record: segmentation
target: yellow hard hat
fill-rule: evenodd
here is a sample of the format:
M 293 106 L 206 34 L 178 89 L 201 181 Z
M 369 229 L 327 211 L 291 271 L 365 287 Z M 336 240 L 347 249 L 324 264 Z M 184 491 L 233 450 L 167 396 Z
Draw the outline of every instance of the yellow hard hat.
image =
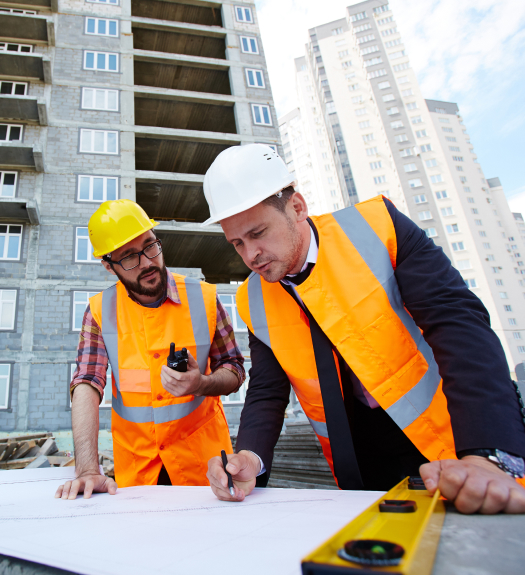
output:
M 136 203 L 127 199 L 105 201 L 90 218 L 88 226 L 90 240 L 94 250 L 93 255 L 98 258 L 114 251 L 159 224 L 148 217 L 145 211 Z

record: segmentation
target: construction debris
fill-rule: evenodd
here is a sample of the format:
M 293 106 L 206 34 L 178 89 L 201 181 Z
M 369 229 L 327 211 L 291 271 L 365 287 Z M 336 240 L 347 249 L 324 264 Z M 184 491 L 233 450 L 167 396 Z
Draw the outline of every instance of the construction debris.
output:
M 39 433 L 35 434 L 0 438 L 0 470 L 8 470 L 30 468 L 55 467 L 75 466 L 74 452 L 59 451 L 52 433 Z M 114 463 L 112 451 L 101 451 L 99 455 L 99 462 L 103 467 L 105 475 L 114 478 Z

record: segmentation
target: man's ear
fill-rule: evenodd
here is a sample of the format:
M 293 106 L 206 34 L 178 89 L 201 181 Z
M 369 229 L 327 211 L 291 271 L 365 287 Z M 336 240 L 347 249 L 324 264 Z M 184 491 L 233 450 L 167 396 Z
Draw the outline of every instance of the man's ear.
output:
M 102 264 L 108 272 L 114 275 L 116 275 L 115 271 L 114 270 L 110 264 L 107 261 L 103 260 L 101 262 Z
M 308 209 L 306 201 L 300 192 L 295 192 L 290 201 L 291 207 L 295 215 L 297 222 L 302 222 L 306 220 L 308 216 Z

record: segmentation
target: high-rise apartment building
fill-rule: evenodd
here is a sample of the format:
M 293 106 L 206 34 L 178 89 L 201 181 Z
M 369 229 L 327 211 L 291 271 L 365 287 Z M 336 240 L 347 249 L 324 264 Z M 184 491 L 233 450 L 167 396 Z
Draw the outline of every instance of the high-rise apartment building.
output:
M 424 99 L 391 10 L 385 0 L 367 0 L 349 7 L 344 18 L 310 29 L 305 56 L 296 59 L 296 82 L 300 97 L 300 115 L 305 108 L 314 119 L 321 120 L 328 135 L 334 165 L 342 170 L 344 163 L 346 180 L 352 182 L 355 191 L 351 202 L 366 200 L 381 193 L 388 197 L 442 247 L 469 286 L 483 301 L 490 313 L 493 328 L 501 339 L 511 371 L 525 356 L 525 260 L 517 222 L 511 214 L 498 178 L 486 180 L 456 104 Z M 315 129 L 310 122 L 309 141 L 315 141 Z
M 235 288 L 229 281 L 245 279 L 248 271 L 216 225 L 201 230 L 200 225 L 209 215 L 202 189 L 204 174 L 218 153 L 230 146 L 261 142 L 280 148 L 278 127 L 253 0 L 0 0 L 0 430 L 71 429 L 69 386 L 83 314 L 90 296 L 115 283 L 93 256 L 86 228 L 90 217 L 102 201 L 119 198 L 135 199 L 151 217 L 163 222 L 155 229 L 162 240 L 166 265 L 219 284 L 218 291 L 232 317 L 243 350 L 247 349 L 247 329 L 235 312 Z M 101 405 L 101 428 L 110 426 L 111 385 Z M 226 400 L 234 420 L 245 388 Z

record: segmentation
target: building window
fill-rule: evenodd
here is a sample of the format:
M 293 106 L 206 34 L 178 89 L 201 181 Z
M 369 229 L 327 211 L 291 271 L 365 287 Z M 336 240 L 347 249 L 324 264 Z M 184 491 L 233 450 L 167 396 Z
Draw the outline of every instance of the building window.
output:
M 421 131 L 416 131 L 416 137 L 420 138 L 422 137 L 426 137 L 427 135 L 427 134 L 426 130 L 419 130 Z
M 366 11 L 363 11 L 363 12 L 356 14 L 350 16 L 350 18 L 351 22 L 355 22 L 363 19 L 367 17 Z M 335 30 L 340 30 L 342 31 L 342 28 L 340 28 L 338 29 Z M 338 32 L 338 33 L 342 33 L 343 32 Z
M 385 24 L 393 21 L 393 16 L 391 16 L 386 18 L 380 19 L 377 22 L 378 25 L 383 25 Z
M 393 68 L 395 72 L 398 72 L 409 68 L 410 66 L 408 62 L 405 62 L 405 63 L 397 65 L 396 64 Z
M 455 166 L 456 170 L 459 171 L 463 171 L 463 167 L 461 166 Z
M 452 246 L 453 251 L 463 251 L 465 250 L 464 243 L 462 242 L 454 242 L 453 241 Z
M 368 30 L 372 28 L 371 24 L 368 23 L 363 25 L 355 27 L 352 30 L 353 34 L 355 34 Z
M 417 117 L 412 117 L 411 120 L 412 124 L 415 124 L 422 123 L 422 117 L 420 116 L 415 116 Z
M 5 81 L 0 81 L 0 95 L 27 95 L 28 83 L 21 82 Z
M 82 88 L 82 100 L 81 109 L 87 109 L 100 110 L 115 111 L 119 111 L 119 103 L 118 90 L 87 88 Z
M 474 198 L 470 197 L 467 197 L 467 202 L 470 203 L 475 203 L 475 202 Z
M 457 263 L 457 269 L 460 270 L 471 269 L 472 267 L 471 262 L 469 259 L 465 259 L 463 260 L 458 260 Z
M 446 208 L 441 208 L 441 213 L 443 217 L 454 215 L 454 211 L 452 207 L 444 207 Z
M 453 129 L 448 127 L 442 127 L 442 131 L 444 132 L 453 133 Z
M 80 153 L 87 153 L 118 154 L 118 132 L 114 131 L 95 130 L 87 129 L 80 129 Z
M 397 39 L 389 41 L 388 40 L 385 44 L 385 47 L 388 48 L 394 47 L 394 46 L 402 44 L 402 43 L 401 39 Z
M 421 152 L 425 152 L 432 151 L 432 149 L 431 144 L 425 144 L 420 147 L 421 151 Z
M 9 399 L 11 379 L 11 364 L 0 364 L 0 409 L 9 409 Z
M 465 159 L 461 156 L 453 156 L 452 158 L 454 161 L 463 162 L 464 160 Z
M 383 12 L 385 12 L 389 10 L 389 8 L 388 4 L 387 4 L 377 7 L 374 8 L 373 11 L 375 14 L 379 14 Z
M 379 69 L 381 70 L 376 70 L 368 73 L 367 75 L 367 79 L 371 79 L 383 76 L 387 74 L 386 69 Z
M 382 63 L 382 58 L 380 57 L 376 57 L 366 60 L 365 60 L 363 65 L 365 68 L 368 67 L 377 65 Z
M 487 237 L 487 235 L 485 231 L 480 231 L 478 232 L 480 237 Z
M 513 332 L 513 338 L 516 339 L 522 339 L 521 334 L 520 332 Z
M 435 228 L 431 227 L 424 230 L 427 236 L 428 237 L 432 238 L 433 237 L 437 237 L 437 232 Z
M 401 143 L 407 141 L 408 141 L 408 136 L 407 138 L 406 134 L 401 134 L 403 135 L 399 135 L 395 136 L 395 139 L 396 143 Z
M 427 210 L 427 211 L 418 212 L 418 214 L 419 220 L 423 221 L 432 219 L 432 215 L 430 211 Z
M 359 88 L 359 84 L 351 84 L 353 85 L 349 85 L 348 88 L 350 91 L 354 91 L 358 89 Z
M 450 224 L 446 226 L 446 230 L 448 234 L 458 233 L 459 231 L 459 229 L 458 224 Z
M 482 220 L 478 219 L 476 219 L 474 220 L 476 225 L 479 226 L 483 225 L 482 224 Z
M 341 27 L 333 29 L 332 28 L 331 34 L 334 35 L 339 35 L 343 33 L 343 28 Z
M 246 77 L 248 86 L 253 87 L 261 88 L 265 88 L 265 84 L 263 72 L 262 70 L 252 69 L 245 69 Z
M 403 122 L 399 120 L 395 121 L 390 123 L 392 129 L 399 129 L 404 127 L 403 124 Z
M 410 164 L 408 164 L 404 165 L 404 171 L 408 173 L 415 171 L 417 171 L 417 167 L 416 164 L 412 163 Z
M 447 198 L 448 196 L 446 190 L 441 190 L 443 191 L 438 191 L 435 193 L 438 200 Z
M 341 59 L 349 55 L 349 51 L 348 50 L 344 50 L 339 52 L 338 53 L 338 57 Z
M 362 56 L 379 51 L 379 47 L 376 45 L 368 47 L 367 47 L 360 50 L 360 55 Z
M 101 71 L 118 72 L 118 63 L 119 61 L 117 53 L 86 51 L 84 53 L 84 70 L 94 70 Z
M 118 178 L 114 177 L 93 176 L 85 175 L 78 175 L 78 193 L 77 197 L 78 201 L 95 202 L 101 202 L 118 199 L 118 195 L 117 191 L 118 187 Z
M 447 136 L 445 139 L 447 140 L 445 141 L 453 142 L 457 142 L 457 139 L 454 137 Z
M 97 263 L 101 260 L 93 256 L 93 249 L 89 238 L 88 227 L 77 227 L 75 230 L 75 262 L 88 263 Z
M 371 148 L 367 148 L 366 150 L 366 154 L 370 156 L 378 154 L 378 149 L 377 147 L 373 147 Z
M 382 175 L 383 176 L 374 177 L 374 183 L 377 184 L 385 183 L 386 181 L 386 176 Z
M 235 6 L 236 21 L 240 22 L 249 23 L 253 23 L 253 19 L 251 9 L 246 7 Z
M 511 312 L 512 310 L 512 309 L 511 305 L 504 305 L 504 310 L 507 312 Z M 502 299 L 506 299 L 506 293 L 504 292 L 500 292 L 500 296 Z M 505 294 L 504 297 L 501 295 L 502 293 Z
M 22 231 L 22 225 L 6 225 L 0 224 L 0 260 L 19 260 L 20 258 Z
M 6 43 L 0 42 L 0 52 L 7 52 L 28 53 L 32 53 L 33 49 L 32 45 L 19 44 L 11 43 Z
M 381 34 L 384 37 L 397 33 L 397 28 L 390 28 L 392 29 L 387 29 L 382 31 Z
M 257 39 L 253 37 L 248 37 L 242 36 L 240 37 L 241 43 L 241 51 L 244 53 L 259 54 Z
M 414 196 L 414 202 L 417 204 L 426 203 L 427 201 L 427 199 L 425 195 L 423 194 L 418 195 Z
M 1 8 L 0 9 L 0 13 L 1 13 L 21 14 L 26 15 L 36 15 L 38 11 L 13 8 L 9 8 L 3 7 Z
M 378 83 L 378 88 L 381 90 L 386 89 L 391 87 L 390 82 L 386 81 Z M 389 101 L 384 98 L 394 99 L 394 97 L 391 93 L 391 95 L 385 96 L 383 98 L 384 101 Z M 391 98 L 389 97 L 392 96 Z
M 432 183 L 440 183 L 443 181 L 442 176 L 441 174 L 437 174 L 430 177 Z
M 355 115 L 358 116 L 365 115 L 367 113 L 367 109 L 365 108 L 360 108 L 355 110 Z
M 372 162 L 369 164 L 371 169 L 374 170 L 382 168 L 382 162 L 380 161 L 376 162 Z
M 22 141 L 23 129 L 23 125 L 7 124 L 0 124 L 0 141 Z
M 471 213 L 476 214 L 478 214 L 478 210 L 475 208 L 471 208 Z M 474 198 L 469 198 L 471 197 L 467 198 L 467 200 L 474 200 Z
M 15 322 L 16 302 L 17 294 L 16 290 L 0 290 L 0 330 L 14 330 L 15 326 Z
M 87 2 L 92 3 L 99 3 L 104 4 L 117 5 L 119 4 L 119 0 L 86 0 Z
M 265 105 L 261 105 L 251 104 L 253 120 L 256 125 L 272 126 L 271 114 L 269 106 Z
M 421 179 L 412 179 L 408 181 L 410 188 L 415 188 L 420 187 L 422 186 L 422 182 Z
M 232 321 L 234 331 L 240 331 L 247 332 L 247 327 L 238 312 L 236 304 L 236 296 L 233 294 L 220 294 L 219 292 L 218 296 L 222 305 L 228 313 Z
M 389 54 L 388 56 L 390 60 L 397 59 L 406 56 L 406 54 L 405 50 L 401 50 L 401 51 L 394 52 Z
M 477 286 L 476 280 L 473 278 L 471 279 L 464 279 L 466 285 L 469 289 L 476 288 Z
M 460 179 L 461 183 L 465 183 L 467 182 L 467 178 L 465 176 L 461 176 Z M 466 187 L 464 187 L 464 190 L 467 191 Z M 468 188 L 468 191 L 470 191 L 470 188 Z
M 352 103 L 355 104 L 362 104 L 363 102 L 363 96 L 361 95 L 359 96 L 352 97 Z
M 90 292 L 74 291 L 73 294 L 72 317 L 72 331 L 80 331 L 82 327 L 83 320 L 84 314 L 89 303 L 89 298 L 95 296 L 99 292 Z
M 487 249 L 491 249 L 491 247 L 490 243 L 484 242 L 483 245 L 484 248 Z
M 399 109 L 396 107 L 392 107 L 387 109 L 387 114 L 390 115 L 398 114 L 399 113 Z
M 86 20 L 85 29 L 85 33 L 89 35 L 98 35 L 103 36 L 118 37 L 118 20 L 112 20 L 100 18 L 96 18 L 88 17 Z
M 360 129 L 370 128 L 370 122 L 368 119 L 367 121 L 361 122 L 360 121 L 358 125 Z
M 369 133 L 362 136 L 364 142 L 374 141 L 374 135 L 373 133 Z
M 457 146 L 449 146 L 449 150 L 451 151 L 455 151 L 459 152 L 460 150 L 461 149 Z
M 427 168 L 436 167 L 437 165 L 437 160 L 435 159 L 429 159 L 431 160 L 426 160 L 425 163 Z
M 0 171 L 0 197 L 14 197 L 16 188 L 17 176 L 17 172 L 10 172 Z
M 401 95 L 404 97 L 408 97 L 413 95 L 413 93 L 412 89 L 406 89 L 401 92 Z
M 518 346 L 517 348 L 519 353 L 525 354 L 525 346 Z

